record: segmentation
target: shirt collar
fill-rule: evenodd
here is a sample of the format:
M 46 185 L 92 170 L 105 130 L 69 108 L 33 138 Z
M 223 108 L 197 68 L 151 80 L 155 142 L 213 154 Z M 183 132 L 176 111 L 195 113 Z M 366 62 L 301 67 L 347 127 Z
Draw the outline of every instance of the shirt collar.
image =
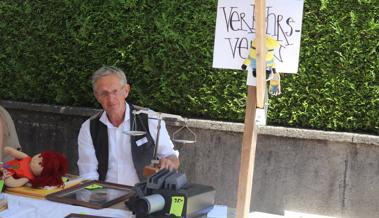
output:
M 105 112 L 104 110 L 99 120 L 104 124 L 108 127 L 106 128 L 118 128 L 114 126 L 113 125 L 109 120 L 106 114 L 106 110 Z M 130 112 L 129 114 L 130 109 L 128 103 L 125 102 L 126 107 L 124 108 L 126 108 L 124 117 L 124 121 L 123 122 L 120 126 L 121 127 L 124 123 L 130 119 Z

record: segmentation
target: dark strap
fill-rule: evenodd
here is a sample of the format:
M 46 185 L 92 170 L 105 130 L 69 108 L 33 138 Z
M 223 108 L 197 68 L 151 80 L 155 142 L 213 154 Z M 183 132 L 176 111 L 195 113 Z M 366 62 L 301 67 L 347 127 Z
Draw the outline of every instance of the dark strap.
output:
M 91 118 L 90 123 L 90 131 L 95 150 L 96 157 L 98 161 L 98 169 L 97 169 L 99 176 L 99 180 L 104 181 L 105 181 L 106 175 L 108 168 L 109 149 L 108 148 L 108 137 L 107 126 L 101 122 L 99 120 L 102 114 L 102 112 L 98 113 L 98 114 Z
M 148 115 L 142 113 L 135 116 L 135 130 L 140 131 L 145 131 L 147 134 L 140 136 L 131 136 L 131 148 L 134 165 L 138 176 L 141 182 L 147 179 L 143 175 L 143 171 L 144 167 L 150 164 L 153 158 L 154 148 L 155 143 L 154 142 L 149 131 L 148 120 Z M 139 108 L 132 105 L 129 105 L 130 109 L 130 127 L 132 130 L 134 115 L 132 111 Z M 136 141 L 141 140 L 146 137 L 147 142 L 141 145 L 137 146 Z

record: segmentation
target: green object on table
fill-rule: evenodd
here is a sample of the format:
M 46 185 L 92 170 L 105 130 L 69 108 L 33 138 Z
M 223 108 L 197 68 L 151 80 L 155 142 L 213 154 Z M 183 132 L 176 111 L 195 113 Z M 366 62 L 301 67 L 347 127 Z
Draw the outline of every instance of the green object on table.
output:
M 102 185 L 96 184 L 93 184 L 86 186 L 85 189 L 90 190 L 101 189 L 104 187 Z
M 65 183 L 69 181 L 69 178 L 65 177 L 62 177 L 62 181 Z
M 0 182 L 0 192 L 1 194 L 4 186 L 4 180 L 1 179 Z
M 184 196 L 172 196 L 171 199 L 171 204 L 170 211 L 169 213 L 179 217 L 181 217 L 183 211 L 184 205 L 184 200 L 185 202 Z

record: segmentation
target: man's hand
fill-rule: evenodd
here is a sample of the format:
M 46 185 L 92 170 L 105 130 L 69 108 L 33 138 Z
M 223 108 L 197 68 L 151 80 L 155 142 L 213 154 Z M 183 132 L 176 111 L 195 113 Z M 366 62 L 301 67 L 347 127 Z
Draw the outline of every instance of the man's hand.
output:
M 159 160 L 160 169 L 167 169 L 171 171 L 173 170 L 177 170 L 179 166 L 180 165 L 179 160 L 175 155 L 171 155 L 171 156 L 166 157 Z

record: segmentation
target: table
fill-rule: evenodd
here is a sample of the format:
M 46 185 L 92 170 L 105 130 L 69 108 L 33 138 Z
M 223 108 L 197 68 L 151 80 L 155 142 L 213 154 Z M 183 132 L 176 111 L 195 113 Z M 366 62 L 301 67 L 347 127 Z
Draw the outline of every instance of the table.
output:
M 225 217 L 230 218 L 236 218 L 236 209 L 234 208 L 227 207 L 227 216 Z M 120 202 L 120 203 L 113 205 L 111 208 L 119 209 L 124 210 L 128 210 L 125 206 L 124 202 Z M 199 217 L 197 218 L 208 218 L 207 214 Z M 227 206 L 221 205 L 215 205 L 215 207 L 225 207 Z
M 0 198 L 7 199 L 8 203 L 8 209 L 0 212 L 0 218 L 62 218 L 72 213 L 84 214 L 101 216 L 105 216 L 119 218 L 135 218 L 131 211 L 128 210 L 124 204 L 124 202 L 120 202 L 116 204 L 109 208 L 99 209 L 94 209 L 66 204 L 50 201 L 43 199 L 38 199 L 11 194 L 5 193 L 1 193 Z M 235 218 L 235 209 L 227 209 L 227 218 Z M 205 215 L 198 218 L 207 218 L 207 216 Z
M 2 193 L 0 197 L 7 199 L 8 203 L 8 209 L 0 212 L 0 218 L 62 218 L 66 216 L 71 213 L 87 214 L 89 215 L 106 216 L 118 218 L 135 218 L 130 211 L 121 208 L 121 205 L 119 205 L 120 208 L 114 208 L 94 209 L 78 206 L 71 205 L 49 201 L 44 199 L 37 199 L 26 197 L 19 196 L 11 194 Z

